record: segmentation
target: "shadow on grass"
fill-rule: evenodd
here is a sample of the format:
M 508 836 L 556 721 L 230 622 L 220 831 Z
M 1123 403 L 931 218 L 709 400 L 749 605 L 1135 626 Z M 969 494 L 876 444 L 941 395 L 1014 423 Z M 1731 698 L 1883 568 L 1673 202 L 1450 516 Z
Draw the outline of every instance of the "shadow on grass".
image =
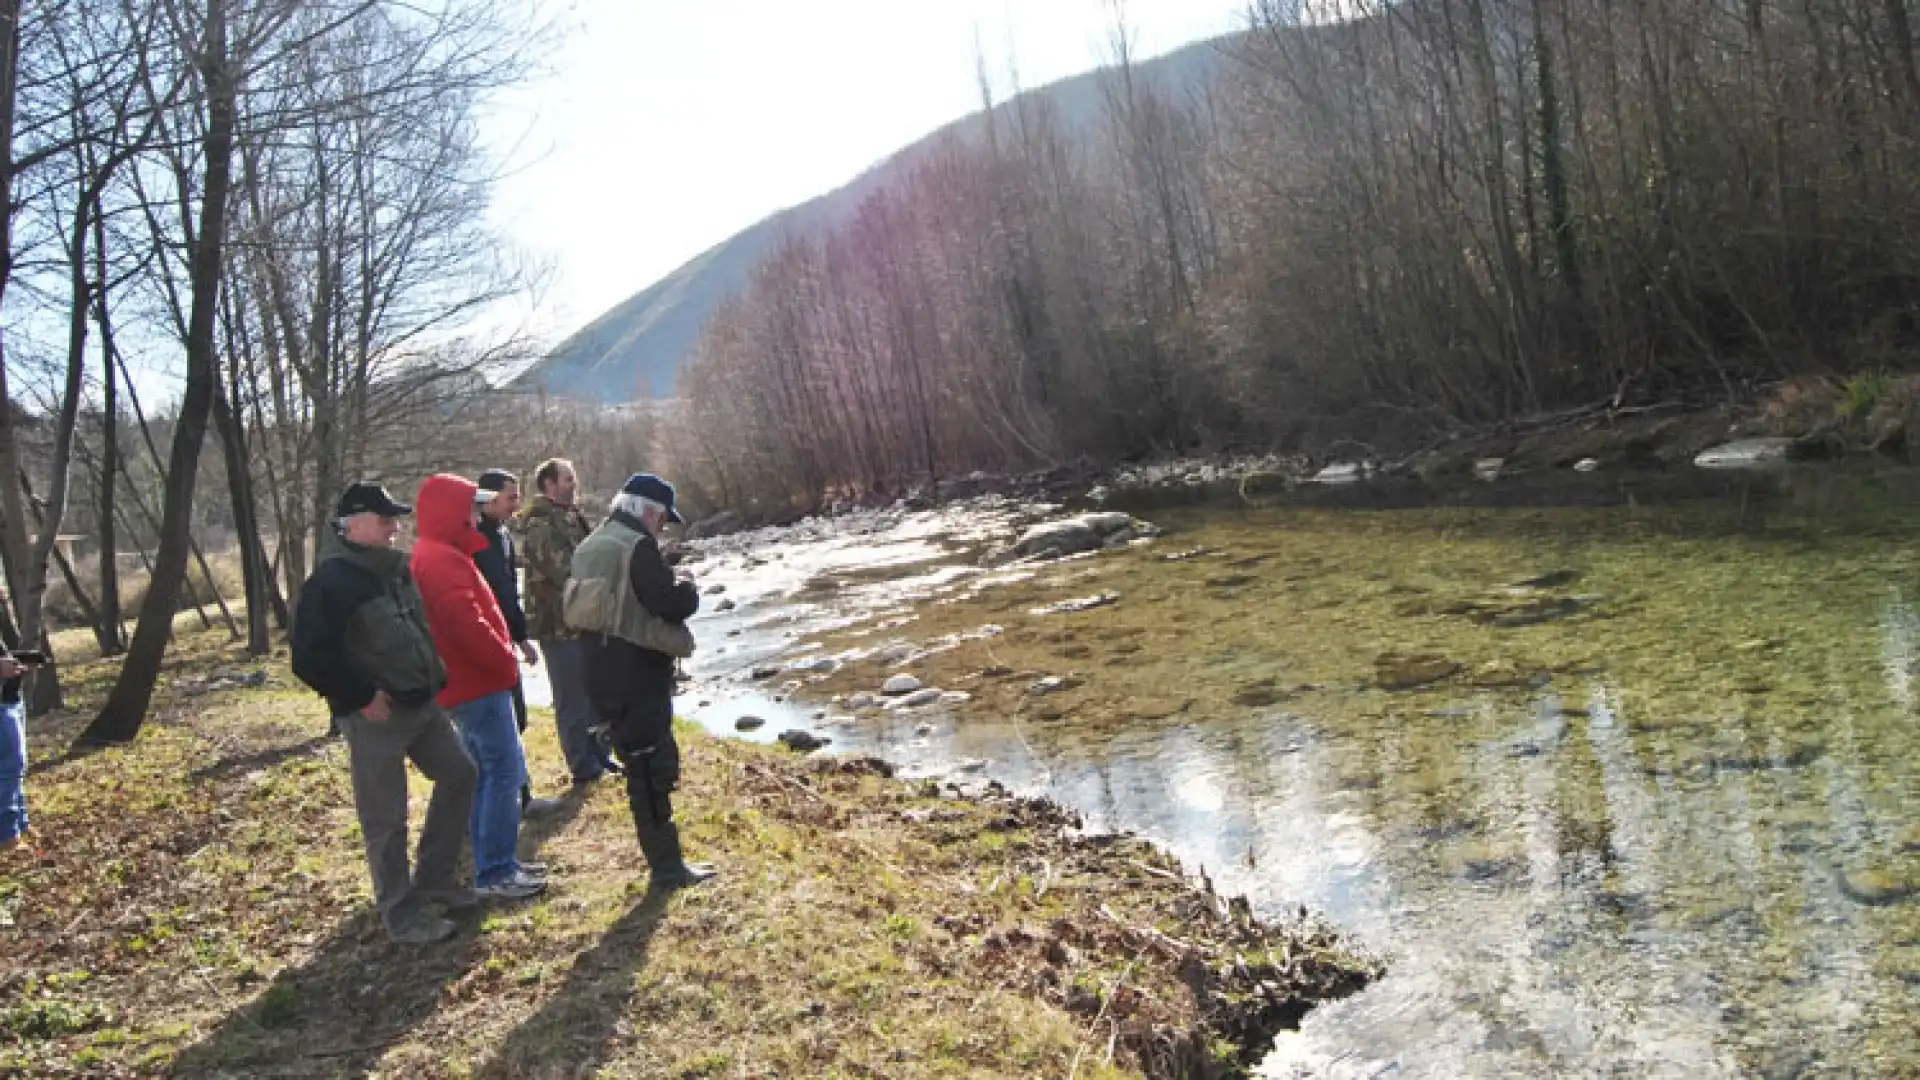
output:
M 529 1075 L 552 1075 L 557 1067 L 568 1076 L 592 1076 L 613 1055 L 618 1028 L 630 1013 L 637 973 L 646 965 L 650 940 L 666 911 L 671 892 L 651 889 L 630 911 L 614 924 L 593 948 L 579 955 L 558 990 L 536 1011 L 500 1040 L 493 1055 L 474 1073 L 475 1080 L 518 1080 Z
M 177 1056 L 171 1077 L 356 1077 L 370 1074 L 387 1050 L 436 1011 L 446 988 L 460 978 L 476 960 L 476 940 L 469 926 L 448 942 L 422 946 L 399 945 L 389 940 L 370 907 L 342 923 L 308 961 L 282 971 L 255 1001 L 233 1012 L 216 1028 Z
M 535 859 L 542 847 L 574 821 L 586 806 L 587 800 L 584 792 L 570 792 L 556 800 L 559 805 L 540 817 L 523 818 L 518 841 L 518 856 L 523 859 Z
M 474 1072 L 474 1080 L 510 1080 L 555 1073 L 555 1067 L 568 1076 L 596 1076 L 612 1054 L 619 1026 L 632 1012 L 634 978 L 647 964 L 647 947 L 665 914 L 670 892 L 653 890 L 609 928 L 600 941 L 577 958 L 558 991 L 503 1038 L 488 1061 Z
M 229 780 L 257 770 L 271 769 L 291 759 L 315 754 L 336 740 L 321 734 L 296 743 L 261 748 L 250 752 L 226 756 L 192 771 L 189 778 L 195 783 Z

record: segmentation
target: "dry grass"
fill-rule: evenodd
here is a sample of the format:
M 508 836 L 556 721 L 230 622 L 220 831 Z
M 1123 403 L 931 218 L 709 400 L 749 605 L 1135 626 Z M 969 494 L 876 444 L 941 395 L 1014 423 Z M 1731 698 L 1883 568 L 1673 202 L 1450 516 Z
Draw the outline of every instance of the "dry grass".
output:
M 555 887 L 539 902 L 487 911 L 448 944 L 414 949 L 389 944 L 371 916 L 341 744 L 326 739 L 324 710 L 274 663 L 248 663 L 217 635 L 186 635 L 148 729 L 135 745 L 67 759 L 59 755 L 86 711 L 31 722 L 36 767 L 28 782 L 41 849 L 0 860 L 0 918 L 8 963 L 0 971 L 0 1075 L 542 1077 L 1043 1076 L 1234 1075 L 1252 1044 L 1323 996 L 1357 988 L 1368 974 L 1317 927 L 1260 928 L 1180 884 L 1166 861 L 1135 841 L 1075 839 L 1062 831 L 1057 809 L 1009 800 L 943 800 L 886 778 L 877 763 L 821 761 L 689 734 L 681 815 L 689 850 L 724 867 L 719 883 L 666 897 L 648 894 L 622 791 L 603 784 L 523 837 L 551 865 Z M 528 731 L 537 788 L 550 790 L 564 772 L 544 715 Z M 111 669 L 76 663 L 68 674 L 77 705 L 97 701 Z M 205 690 L 209 674 L 265 671 L 264 687 Z
M 87 630 L 84 614 L 65 578 L 55 569 L 50 569 L 43 604 L 46 617 L 57 625 Z M 243 570 L 238 551 L 218 551 L 207 553 L 208 568 L 221 595 L 237 615 L 244 599 Z M 122 616 L 127 620 L 129 633 L 150 585 L 150 576 L 142 566 L 122 565 L 118 580 Z M 207 590 L 207 579 L 196 560 L 189 557 L 187 576 L 188 587 L 181 592 L 179 606 L 198 622 L 198 616 L 191 616 L 196 598 L 202 603 L 208 618 L 218 621 L 220 617 L 217 605 Z M 99 561 L 97 556 L 86 556 L 75 561 L 75 575 L 89 598 L 98 603 L 100 593 Z

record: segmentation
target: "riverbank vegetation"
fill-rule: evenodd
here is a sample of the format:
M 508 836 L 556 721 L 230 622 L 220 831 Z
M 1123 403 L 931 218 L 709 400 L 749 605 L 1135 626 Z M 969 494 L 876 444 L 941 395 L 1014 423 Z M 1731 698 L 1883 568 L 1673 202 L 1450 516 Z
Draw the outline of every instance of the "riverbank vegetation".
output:
M 273 661 L 254 661 L 218 633 L 193 633 L 186 625 L 139 746 L 61 753 L 114 675 L 112 662 L 76 664 L 70 683 L 75 709 L 33 721 L 35 845 L 0 857 L 0 916 L 10 961 L 0 979 L 0 1075 L 522 1077 L 600 1074 L 672 1077 L 849 1075 L 1154 1077 L 1239 1075 L 1315 1001 L 1357 990 L 1375 971 L 1316 922 L 1254 923 L 1241 906 L 1188 886 L 1177 863 L 1135 839 L 1074 836 L 1065 810 L 1004 797 L 961 798 L 897 780 L 876 760 L 813 759 L 688 732 L 680 816 L 689 847 L 725 869 L 714 886 L 669 896 L 648 893 L 623 793 L 612 783 L 566 799 L 562 813 L 529 825 L 523 842 L 551 865 L 555 887 L 536 903 L 485 911 L 446 946 L 405 950 L 389 944 L 371 913 L 342 744 L 326 738 L 322 708 Z M 564 775 L 550 723 L 538 717 L 527 733 L 536 787 L 549 791 Z
M 679 386 L 687 406 L 672 437 L 677 469 L 713 504 L 810 502 L 824 492 L 897 492 L 938 476 L 1241 446 L 1357 453 L 1423 446 L 1475 427 L 1554 410 L 1746 401 L 1788 376 L 1900 373 L 1913 367 L 1920 89 L 1908 5 L 1870 0 L 1603 3 L 1580 0 L 1432 0 L 1396 4 L 1260 0 L 1247 31 L 1222 41 L 1210 77 L 1192 84 L 1159 83 L 1136 70 L 1121 36 L 1094 116 L 1064 116 L 1039 97 L 1017 97 L 921 156 L 843 228 L 788 240 L 712 323 Z

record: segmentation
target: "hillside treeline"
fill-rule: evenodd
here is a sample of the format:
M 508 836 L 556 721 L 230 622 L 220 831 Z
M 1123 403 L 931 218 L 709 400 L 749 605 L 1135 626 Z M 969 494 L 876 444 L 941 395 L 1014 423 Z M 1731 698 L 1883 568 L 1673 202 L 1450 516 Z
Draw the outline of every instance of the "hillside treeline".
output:
M 1406 445 L 1472 424 L 1575 405 L 1743 395 L 1757 382 L 1793 373 L 1911 366 L 1920 253 L 1920 85 L 1905 0 L 1429 0 L 1397 4 L 1262 0 L 1247 30 L 1221 42 L 1217 74 L 1200 87 L 1163 84 L 1118 48 L 1095 120 L 1069 123 L 1042 94 L 1021 95 L 918 155 L 843 228 L 790 238 L 711 324 L 680 383 L 679 468 L 714 502 L 813 500 L 823 492 L 888 492 L 955 472 L 1255 444 L 1285 449 L 1331 444 Z

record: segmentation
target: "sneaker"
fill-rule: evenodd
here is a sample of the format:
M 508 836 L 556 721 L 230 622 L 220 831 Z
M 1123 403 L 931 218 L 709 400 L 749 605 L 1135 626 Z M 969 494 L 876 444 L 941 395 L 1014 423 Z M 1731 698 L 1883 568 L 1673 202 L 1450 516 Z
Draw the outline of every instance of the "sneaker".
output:
M 522 809 L 522 818 L 528 820 L 535 820 L 552 815 L 560 810 L 564 804 L 562 800 L 542 797 L 534 797 L 529 800 Z
M 432 916 L 419 916 L 391 932 L 390 936 L 397 944 L 422 945 L 440 942 L 452 937 L 457 931 L 457 926 L 449 920 Z
M 548 875 L 548 864 L 536 861 L 516 861 L 520 873 L 528 877 L 538 879 L 545 879 Z
M 547 886 L 546 880 L 530 876 L 517 870 L 512 876 L 492 885 L 477 886 L 475 891 L 484 900 L 519 900 L 533 898 L 546 890 Z

